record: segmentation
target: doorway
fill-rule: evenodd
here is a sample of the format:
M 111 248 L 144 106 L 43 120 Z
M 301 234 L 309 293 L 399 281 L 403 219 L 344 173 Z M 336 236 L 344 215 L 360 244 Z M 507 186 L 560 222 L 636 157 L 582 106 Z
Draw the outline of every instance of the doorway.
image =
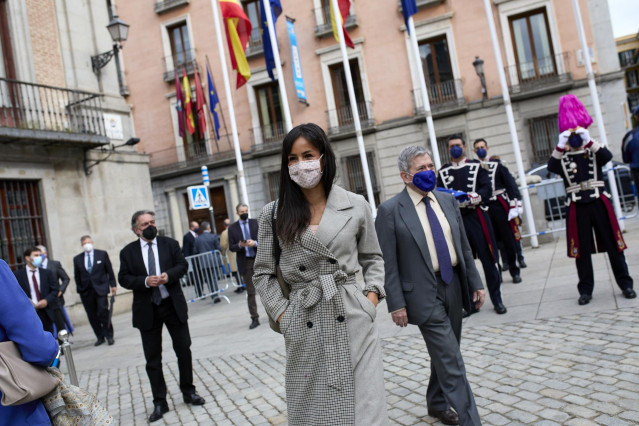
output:
M 214 214 L 215 230 L 219 235 L 224 228 L 224 219 L 228 217 L 228 213 L 224 187 L 222 186 L 209 188 L 209 195 Z M 184 198 L 185 204 L 187 211 L 188 223 L 194 221 L 201 223 L 205 221 L 211 222 L 210 211 L 207 209 L 189 210 L 189 205 L 188 194 L 184 193 Z

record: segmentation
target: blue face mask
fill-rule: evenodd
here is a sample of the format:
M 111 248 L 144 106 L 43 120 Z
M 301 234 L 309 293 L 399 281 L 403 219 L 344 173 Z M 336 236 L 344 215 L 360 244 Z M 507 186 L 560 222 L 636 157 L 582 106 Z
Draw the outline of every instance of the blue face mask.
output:
M 576 134 L 577 133 L 572 133 L 569 137 L 568 141 L 571 147 L 574 148 L 579 148 L 583 145 L 583 141 L 580 135 Z
M 437 179 L 435 172 L 431 170 L 427 170 L 416 173 L 414 176 L 413 174 L 413 179 L 412 183 L 420 190 L 426 192 L 430 192 L 434 189 L 436 185 Z
M 37 267 L 38 267 L 42 264 L 43 260 L 42 256 L 33 256 L 32 259 L 32 264 Z
M 481 159 L 484 159 L 487 155 L 487 150 L 483 148 L 478 148 L 476 152 L 477 156 Z
M 459 146 L 452 146 L 454 147 L 450 148 L 450 154 L 453 159 L 455 159 L 460 158 L 463 154 L 463 149 Z

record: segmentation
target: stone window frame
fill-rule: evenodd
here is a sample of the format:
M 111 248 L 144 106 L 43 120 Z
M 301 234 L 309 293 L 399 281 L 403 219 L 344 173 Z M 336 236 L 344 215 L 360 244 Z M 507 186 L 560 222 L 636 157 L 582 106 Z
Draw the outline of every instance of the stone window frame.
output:
M 167 60 L 173 55 L 168 28 L 177 25 L 175 24 L 185 23 L 187 27 L 190 45 L 190 48 L 194 51 L 196 50 L 195 41 L 193 34 L 193 30 L 189 13 L 161 22 L 161 38 L 164 55 L 162 59 Z M 174 64 L 170 63 L 174 70 L 175 69 Z M 166 66 L 168 70 L 168 64 Z

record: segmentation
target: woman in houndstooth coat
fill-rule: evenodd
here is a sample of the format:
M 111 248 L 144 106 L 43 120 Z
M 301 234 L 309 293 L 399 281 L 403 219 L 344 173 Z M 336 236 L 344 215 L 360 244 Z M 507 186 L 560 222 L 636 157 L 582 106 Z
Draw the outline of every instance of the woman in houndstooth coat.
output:
M 259 245 L 255 264 L 254 283 L 269 316 L 278 320 L 286 344 L 286 394 L 289 425 L 388 425 L 382 358 L 377 328 L 374 323 L 378 301 L 384 297 L 384 268 L 370 207 L 363 197 L 346 191 L 333 183 L 336 172 L 335 157 L 323 129 L 314 124 L 303 124 L 290 131 L 283 142 L 279 200 L 264 207 L 259 218 Z M 275 207 L 276 234 L 281 248 L 280 265 L 283 278 L 292 287 L 289 300 L 283 296 L 276 277 L 276 262 L 273 252 L 272 212 Z M 361 269 L 364 280 L 363 287 L 355 278 Z

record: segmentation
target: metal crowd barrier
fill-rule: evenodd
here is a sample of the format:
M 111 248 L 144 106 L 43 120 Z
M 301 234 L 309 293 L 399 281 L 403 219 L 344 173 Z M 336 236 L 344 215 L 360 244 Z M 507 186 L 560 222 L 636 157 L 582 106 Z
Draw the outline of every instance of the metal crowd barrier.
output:
M 529 237 L 533 235 L 543 235 L 558 232 L 566 232 L 565 221 L 566 208 L 565 203 L 566 193 L 562 178 L 555 178 L 543 180 L 539 183 L 528 185 L 524 187 L 520 187 L 520 191 L 527 187 L 530 190 L 536 190 L 537 200 L 543 204 L 542 210 L 545 220 L 545 229 L 537 232 L 536 234 L 528 233 L 522 233 L 522 237 Z M 629 167 L 625 165 L 615 165 L 613 168 L 617 185 L 622 213 L 618 220 L 626 220 L 635 217 L 639 214 L 639 201 L 636 190 Z M 535 215 L 539 214 L 540 209 L 534 209 Z
M 230 303 L 229 298 L 221 293 L 229 289 L 229 281 L 234 285 L 232 276 L 227 278 L 226 270 L 229 264 L 228 258 L 219 251 L 214 251 L 186 257 L 188 264 L 188 269 L 187 273 L 181 280 L 182 287 L 186 300 L 190 303 L 209 297 L 214 300 L 218 298 L 222 298 L 228 303 Z

